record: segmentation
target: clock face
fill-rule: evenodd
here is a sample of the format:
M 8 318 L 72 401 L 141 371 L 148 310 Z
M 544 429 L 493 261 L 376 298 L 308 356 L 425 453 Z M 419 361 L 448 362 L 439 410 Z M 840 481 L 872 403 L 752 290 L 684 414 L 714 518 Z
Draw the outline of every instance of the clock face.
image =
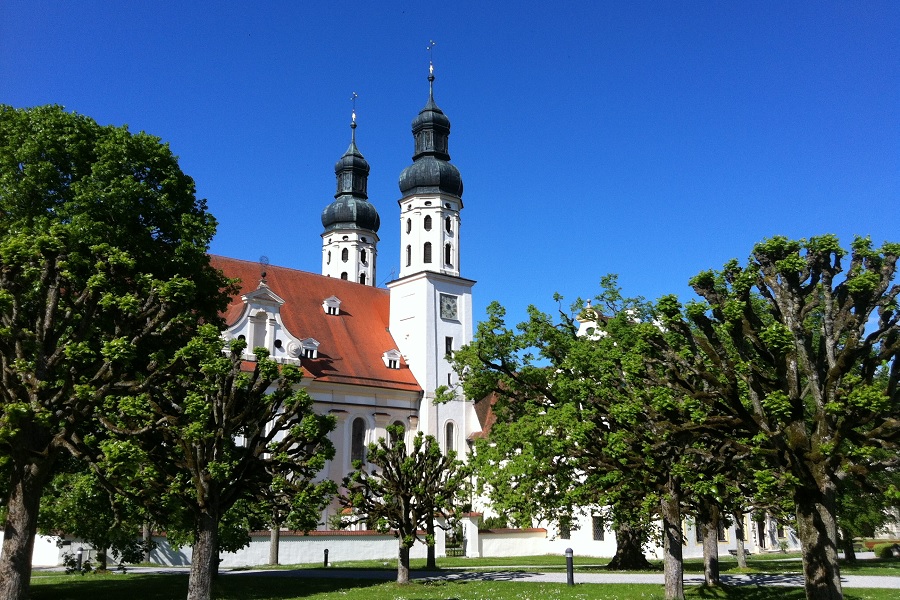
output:
M 457 319 L 458 312 L 457 311 L 457 304 L 458 298 L 455 296 L 444 294 L 440 294 L 440 313 L 442 318 L 447 319 Z

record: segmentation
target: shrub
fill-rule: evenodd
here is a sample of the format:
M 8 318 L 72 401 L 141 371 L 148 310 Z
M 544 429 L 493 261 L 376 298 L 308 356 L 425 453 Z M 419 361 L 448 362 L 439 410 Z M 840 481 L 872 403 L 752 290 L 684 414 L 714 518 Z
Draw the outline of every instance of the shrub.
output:
M 900 556 L 900 544 L 893 542 L 889 542 L 885 543 L 881 543 L 877 544 L 872 548 L 877 558 L 887 559 L 888 558 L 892 558 Z

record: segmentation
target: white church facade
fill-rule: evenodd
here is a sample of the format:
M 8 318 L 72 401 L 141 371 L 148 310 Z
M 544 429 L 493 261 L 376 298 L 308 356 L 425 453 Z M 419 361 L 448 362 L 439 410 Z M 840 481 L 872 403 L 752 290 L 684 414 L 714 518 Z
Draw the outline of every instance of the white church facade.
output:
M 381 217 L 366 195 L 369 165 L 357 147 L 355 114 L 351 125 L 351 144 L 335 166 L 337 189 L 334 200 L 322 211 L 322 274 L 317 274 L 213 255 L 211 264 L 242 284 L 226 311 L 226 339 L 245 338 L 249 348 L 266 347 L 274 359 L 302 366 L 306 389 L 315 402 L 316 410 L 336 416 L 338 426 L 331 436 L 337 452 L 322 474 L 339 482 L 352 468 L 352 461 L 362 457 L 366 445 L 386 436 L 387 425 L 402 424 L 410 436 L 419 431 L 435 436 L 443 448 L 465 453 L 469 436 L 482 428 L 472 404 L 461 397 L 437 406 L 433 401 L 438 386 L 454 387 L 455 377 L 449 359 L 451 352 L 472 340 L 472 281 L 461 276 L 459 268 L 463 184 L 458 168 L 451 164 L 448 149 L 450 122 L 433 100 L 433 75 L 429 75 L 429 98 L 411 125 L 415 144 L 413 163 L 400 174 L 399 222 L 401 266 L 399 276 L 384 289 L 375 287 Z M 323 515 L 322 523 L 328 523 L 336 505 Z

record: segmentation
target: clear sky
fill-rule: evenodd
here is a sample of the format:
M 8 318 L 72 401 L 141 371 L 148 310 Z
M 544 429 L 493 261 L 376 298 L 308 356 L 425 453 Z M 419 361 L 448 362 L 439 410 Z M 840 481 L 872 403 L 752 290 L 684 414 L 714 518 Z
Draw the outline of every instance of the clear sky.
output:
M 5 0 L 0 4 L 0 102 L 22 107 L 55 102 L 99 121 L 154 133 L 169 143 L 220 224 L 211 252 L 317 272 L 321 264 L 321 212 L 335 194 L 334 164 L 348 146 L 352 92 L 357 92 L 358 146 L 370 164 L 369 197 L 381 214 L 377 280 L 381 286 L 399 270 L 398 175 L 412 160 L 411 122 L 427 99 L 428 41 L 435 40 L 435 100 L 451 120 L 450 153 L 465 183 L 461 236 L 461 275 L 475 280 L 476 320 L 491 300 L 500 300 L 516 321 L 530 302 L 552 311 L 554 291 L 570 299 L 595 295 L 601 275 L 616 272 L 627 294 L 655 298 L 668 292 L 690 297 L 687 280 L 700 270 L 719 267 L 731 257 L 745 259 L 754 243 L 772 235 L 803 237 L 833 232 L 848 246 L 854 234 L 871 235 L 876 243 L 900 238 L 900 1 L 885 1 L 407 2 L 208 2 L 76 2 Z

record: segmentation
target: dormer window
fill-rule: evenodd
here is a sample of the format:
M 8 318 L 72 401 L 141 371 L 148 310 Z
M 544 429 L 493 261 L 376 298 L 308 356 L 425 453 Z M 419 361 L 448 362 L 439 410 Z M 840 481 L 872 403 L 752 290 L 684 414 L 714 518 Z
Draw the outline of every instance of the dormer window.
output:
M 321 343 L 312 338 L 307 338 L 300 341 L 301 351 L 303 358 L 315 359 L 318 355 L 318 348 Z
M 322 307 L 328 315 L 332 315 L 336 316 L 340 314 L 340 307 L 341 301 L 335 296 L 331 296 L 323 301 Z
M 384 352 L 382 358 L 384 363 L 387 368 L 392 369 L 400 369 L 400 363 L 401 355 L 399 351 L 395 349 Z

